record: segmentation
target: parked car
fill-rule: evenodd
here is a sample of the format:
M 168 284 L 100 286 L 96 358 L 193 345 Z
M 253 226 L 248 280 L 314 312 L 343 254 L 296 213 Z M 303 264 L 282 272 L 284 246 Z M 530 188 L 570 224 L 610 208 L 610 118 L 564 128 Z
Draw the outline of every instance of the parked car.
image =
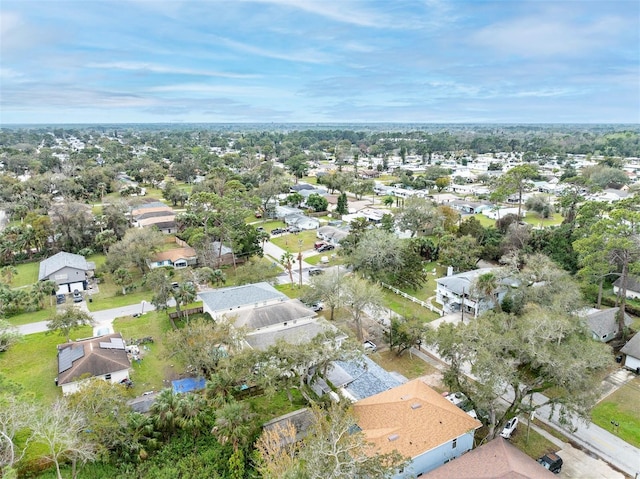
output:
M 509 439 L 515 431 L 518 423 L 519 422 L 517 417 L 514 417 L 507 422 L 502 431 L 500 434 L 500 436 L 506 439 Z
M 315 312 L 319 312 L 323 310 L 323 307 L 321 303 L 315 303 L 309 306 Z
M 363 346 L 366 353 L 373 353 L 377 351 L 377 347 L 375 343 L 373 341 L 367 340 L 368 341 L 364 341 Z
M 73 293 L 73 302 L 76 303 L 81 302 L 83 301 L 83 297 L 81 293 L 77 290 L 76 289 Z
M 321 268 L 310 268 L 308 272 L 309 276 L 313 276 L 323 274 L 324 272 L 325 271 Z
M 66 302 L 66 295 L 62 294 L 57 294 L 56 297 L 56 303 L 58 304 L 62 304 Z
M 287 227 L 286 231 L 290 233 L 298 233 L 302 231 L 300 228 L 294 225 Z
M 563 465 L 563 461 L 557 454 L 553 453 L 547 453 L 537 460 L 537 462 L 554 474 L 559 474 Z
M 334 246 L 330 244 L 326 244 L 317 249 L 317 251 L 321 253 L 322 252 L 329 251 L 335 249 L 335 246 Z
M 281 234 L 286 232 L 286 230 L 282 228 L 274 228 L 276 229 L 272 229 L 270 233 L 273 235 L 276 235 Z
M 316 250 L 326 244 L 327 244 L 326 242 L 322 241 L 314 243 L 314 249 L 316 249 Z

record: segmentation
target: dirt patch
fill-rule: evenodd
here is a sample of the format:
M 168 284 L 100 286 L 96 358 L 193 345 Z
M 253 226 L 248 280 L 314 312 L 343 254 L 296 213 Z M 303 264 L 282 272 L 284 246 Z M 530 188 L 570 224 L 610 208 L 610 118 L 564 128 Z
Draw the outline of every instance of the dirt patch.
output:
M 446 388 L 442 381 L 442 374 L 439 370 L 435 372 L 427 375 L 425 375 L 418 378 L 434 389 L 440 392 L 445 392 Z

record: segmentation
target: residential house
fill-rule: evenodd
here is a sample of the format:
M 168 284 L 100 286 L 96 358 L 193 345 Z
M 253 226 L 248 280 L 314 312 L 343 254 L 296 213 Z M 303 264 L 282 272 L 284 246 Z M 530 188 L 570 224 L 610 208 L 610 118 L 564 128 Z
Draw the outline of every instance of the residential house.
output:
M 308 430 L 314 422 L 315 418 L 311 409 L 307 408 L 303 408 L 275 418 L 263 424 L 263 430 L 268 431 L 272 431 L 277 434 L 281 434 L 282 445 L 287 445 L 302 440 L 307 434 Z M 281 432 L 290 424 L 295 428 L 296 434 L 294 438 L 282 437 Z
M 494 304 L 492 298 L 478 296 L 478 294 L 475 290 L 475 283 L 480 276 L 486 273 L 497 271 L 497 268 L 482 268 L 457 274 L 450 274 L 445 277 L 436 279 L 436 301 L 443 305 L 443 311 L 448 314 L 460 311 L 464 306 L 464 312 L 477 317 L 483 312 L 492 308 Z M 510 287 L 516 286 L 510 279 L 506 278 L 501 280 L 501 284 L 496 293 L 498 302 L 502 302 Z
M 45 281 L 49 280 L 57 282 L 57 294 L 65 294 L 70 293 L 76 290 L 81 291 L 86 290 L 88 286 L 88 280 L 93 274 L 95 270 L 95 263 L 89 262 L 81 255 L 64 252 L 60 252 L 40 262 L 38 281 Z
M 551 479 L 556 476 L 510 443 L 502 437 L 498 437 L 463 455 L 455 460 L 441 466 L 422 476 L 423 479 Z
M 171 234 L 177 232 L 177 227 L 175 219 L 175 213 L 172 208 L 160 202 L 152 202 L 138 207 L 131 212 L 132 224 L 136 227 L 142 228 L 147 227 L 155 227 L 160 231 L 166 234 Z
M 619 351 L 625 355 L 624 365 L 625 367 L 634 371 L 638 374 L 640 374 L 640 333 L 636 333 L 624 346 L 624 347 Z
M 349 232 L 348 230 L 342 229 L 332 226 L 323 226 L 318 228 L 316 232 L 316 236 L 320 239 L 335 246 L 339 245 L 342 240 L 348 236 Z
M 219 241 L 213 241 L 211 244 L 211 248 L 208 250 L 210 258 L 208 258 L 211 264 L 215 265 L 216 267 L 233 265 L 244 261 L 244 259 L 240 260 L 240 259 L 236 257 L 231 247 L 224 244 Z
M 305 213 L 300 208 L 296 208 L 288 206 L 280 205 L 275 206 L 275 218 L 282 220 L 284 220 L 285 217 L 293 215 L 302 215 Z
M 124 341 L 120 333 L 116 333 L 67 343 L 58 346 L 58 376 L 55 383 L 61 387 L 64 395 L 76 392 L 91 378 L 98 378 L 114 383 L 120 383 L 129 378 L 129 370 L 131 363 L 127 353 Z
M 504 208 L 500 207 L 489 209 L 483 209 L 481 213 L 489 218 L 494 220 L 498 220 L 504 217 L 509 214 L 518 215 L 518 207 L 508 207 Z M 523 206 L 520 211 L 520 216 L 523 218 L 527 215 L 523 204 Z
M 190 266 L 195 266 L 197 262 L 197 254 L 194 248 L 190 247 L 184 247 L 180 248 L 177 248 L 155 254 L 148 262 L 149 268 L 152 269 L 160 267 L 172 267 L 175 269 L 181 269 Z
M 284 222 L 289 226 L 295 226 L 303 230 L 308 230 L 317 229 L 320 224 L 319 220 L 315 218 L 309 217 L 303 214 L 293 214 L 285 217 Z
M 203 312 L 208 313 L 215 319 L 226 313 L 234 314 L 239 309 L 243 307 L 257 307 L 284 301 L 288 300 L 288 297 L 266 282 L 261 282 L 241 286 L 221 288 L 215 290 L 204 292 L 200 292 L 198 295 L 203 304 Z
M 640 298 L 640 277 L 628 276 L 626 283 L 626 297 L 630 299 L 636 299 Z M 619 292 L 623 284 L 622 282 L 622 278 L 618 278 L 613 284 L 613 291 L 616 295 L 620 293 Z
M 378 453 L 389 453 L 395 450 L 403 456 L 411 459 L 405 468 L 394 475 L 394 479 L 410 477 L 418 477 L 458 457 L 472 449 L 475 430 L 481 427 L 481 423 L 467 414 L 419 379 L 417 379 L 394 388 L 359 401 L 352 407 L 359 428 Z
M 620 334 L 618 316 L 620 309 L 618 306 L 603 310 L 599 310 L 595 309 L 587 314 L 585 318 L 594 340 L 603 342 L 608 342 L 612 340 Z M 632 320 L 628 314 L 625 314 L 624 323 L 626 327 L 631 326 Z
M 297 192 L 299 193 L 306 190 L 313 190 L 317 188 L 313 185 L 307 183 L 299 182 L 298 183 L 291 186 L 290 187 L 290 193 L 294 193 Z

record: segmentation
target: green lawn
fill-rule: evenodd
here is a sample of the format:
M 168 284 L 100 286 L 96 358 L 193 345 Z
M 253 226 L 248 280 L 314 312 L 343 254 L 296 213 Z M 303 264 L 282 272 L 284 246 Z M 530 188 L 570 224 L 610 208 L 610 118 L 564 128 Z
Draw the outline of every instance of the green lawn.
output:
M 117 319 L 114 323 L 114 331 L 120 332 L 125 340 L 150 336 L 154 338 L 154 343 L 147 345 L 147 350 L 142 347 L 143 358 L 140 363 L 133 362 L 131 378 L 134 383 L 133 392 L 136 396 L 151 390 L 157 391 L 170 386 L 170 380 L 178 377 L 184 370 L 183 365 L 178 363 L 175 358 L 169 358 L 163 339 L 165 333 L 172 328 L 167 313 L 153 311 L 136 318 L 129 316 Z
M 335 254 L 335 250 L 317 254 L 305 258 L 304 262 L 314 266 L 319 264 L 323 256 L 327 257 L 329 261 L 328 263 L 323 263 L 324 266 L 331 266 L 342 265 L 346 263 L 346 259 L 338 254 Z
M 430 262 L 424 264 L 424 269 L 428 271 L 427 276 L 427 280 L 420 290 L 403 289 L 404 292 L 418 299 L 425 301 L 430 297 L 435 296 L 436 284 L 435 280 L 446 275 L 446 267 L 439 265 L 435 262 Z M 435 274 L 432 273 L 435 268 Z
M 527 422 L 524 421 L 519 423 L 516 430 L 511 437 L 510 442 L 523 452 L 533 459 L 537 459 L 547 453 L 558 451 L 558 447 L 553 443 L 537 432 L 530 428 L 527 435 Z
M 387 371 L 395 371 L 410 379 L 414 379 L 418 377 L 435 373 L 436 369 L 432 366 L 416 356 L 411 355 L 406 351 L 402 356 L 398 357 L 395 352 L 388 350 L 371 354 L 370 358 Z
M 66 338 L 56 334 L 39 333 L 25 336 L 22 341 L 0 355 L 0 373 L 14 382 L 23 386 L 25 391 L 32 393 L 37 400 L 45 402 L 51 402 L 61 395 L 61 390 L 56 386 L 54 381 L 57 376 L 57 351 L 56 346 L 66 342 Z M 92 327 L 86 326 L 72 332 L 72 339 L 92 336 Z
M 285 250 L 287 250 L 295 254 L 300 250 L 304 251 L 313 249 L 316 242 L 321 241 L 317 238 L 315 230 L 309 230 L 294 234 L 292 233 L 287 233 L 273 237 L 271 240 L 274 244 Z
M 527 216 L 523 220 L 523 221 L 536 227 L 543 227 L 556 226 L 561 224 L 564 219 L 560 213 L 555 213 L 551 218 L 545 219 L 541 218 L 536 214 L 532 212 L 527 212 Z
M 310 287 L 304 284 L 301 289 L 297 283 L 292 286 L 290 282 L 286 284 L 278 284 L 273 287 L 286 295 L 290 298 L 298 298 L 302 296 Z
M 489 227 L 495 226 L 496 222 L 497 221 L 490 218 L 489 218 L 483 214 L 476 214 L 472 216 L 479 221 L 482 226 L 486 228 Z M 464 217 L 465 220 L 471 216 L 467 217 Z
M 640 447 L 640 409 L 637 404 L 640 404 L 640 378 L 636 378 L 629 382 L 607 397 L 593 408 L 592 413 L 592 421 L 596 424 L 620 437 L 620 438 L 636 447 Z M 620 427 L 614 428 L 611 423 L 612 420 L 618 423 Z
M 425 321 L 430 322 L 440 317 L 437 313 L 431 311 L 413 302 L 398 295 L 387 289 L 383 289 L 383 296 L 382 301 L 384 306 L 405 317 L 409 317 L 413 316 L 421 318 Z
M 271 230 L 277 228 L 285 228 L 287 225 L 283 221 L 275 220 L 261 220 L 251 217 L 249 223 L 253 225 L 257 228 L 258 227 L 262 227 L 269 235 Z
M 134 291 L 125 295 L 117 294 L 113 291 L 109 294 L 103 291 L 101 283 L 100 288 L 100 293 L 89 296 L 90 295 L 85 296 L 89 310 L 93 312 L 102 310 L 115 308 L 135 304 L 139 304 L 144 300 L 149 302 L 154 294 L 151 291 L 144 289 Z M 90 297 L 92 301 L 88 301 Z
M 15 326 L 18 326 L 31 323 L 49 320 L 56 314 L 56 310 L 55 301 L 53 301 L 54 305 L 45 309 L 39 311 L 33 312 L 27 312 L 13 316 L 7 318 L 10 323 Z M 69 298 L 69 304 L 71 301 Z
M 13 288 L 17 288 L 33 284 L 38 281 L 39 267 L 39 261 L 34 262 L 15 265 L 18 272 L 17 274 L 13 276 L 10 286 Z

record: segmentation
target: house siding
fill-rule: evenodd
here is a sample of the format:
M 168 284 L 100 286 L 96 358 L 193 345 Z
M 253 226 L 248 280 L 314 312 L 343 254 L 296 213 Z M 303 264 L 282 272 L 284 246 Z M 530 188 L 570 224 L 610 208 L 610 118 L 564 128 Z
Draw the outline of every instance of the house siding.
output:
M 639 367 L 640 369 L 640 359 L 632 356 L 627 355 L 625 359 L 625 363 L 624 365 L 625 367 L 634 371 L 638 370 Z
M 629 289 L 627 289 L 626 293 L 626 297 L 630 299 L 636 299 L 640 298 L 640 292 L 633 291 Z M 617 285 L 613 287 L 613 293 L 617 295 L 620 289 Z
M 64 267 L 59 270 L 48 275 L 46 279 L 54 281 L 60 286 L 75 283 L 85 282 L 87 278 L 87 274 L 86 271 L 80 269 L 68 267 Z
M 67 395 L 72 394 L 80 390 L 83 385 L 89 380 L 96 378 L 106 380 L 105 375 L 97 376 L 91 378 L 85 379 L 64 384 L 61 385 L 63 395 Z M 119 383 L 124 379 L 129 378 L 129 370 L 127 369 L 122 370 L 111 373 L 111 377 L 110 381 L 113 385 Z
M 431 471 L 451 460 L 460 456 L 473 448 L 473 442 L 474 432 L 472 431 L 457 438 L 456 448 L 452 448 L 453 440 L 443 444 L 431 450 L 425 452 L 413 458 L 407 467 L 402 471 L 393 476 L 393 479 L 406 479 L 415 477 L 419 474 L 423 474 Z

